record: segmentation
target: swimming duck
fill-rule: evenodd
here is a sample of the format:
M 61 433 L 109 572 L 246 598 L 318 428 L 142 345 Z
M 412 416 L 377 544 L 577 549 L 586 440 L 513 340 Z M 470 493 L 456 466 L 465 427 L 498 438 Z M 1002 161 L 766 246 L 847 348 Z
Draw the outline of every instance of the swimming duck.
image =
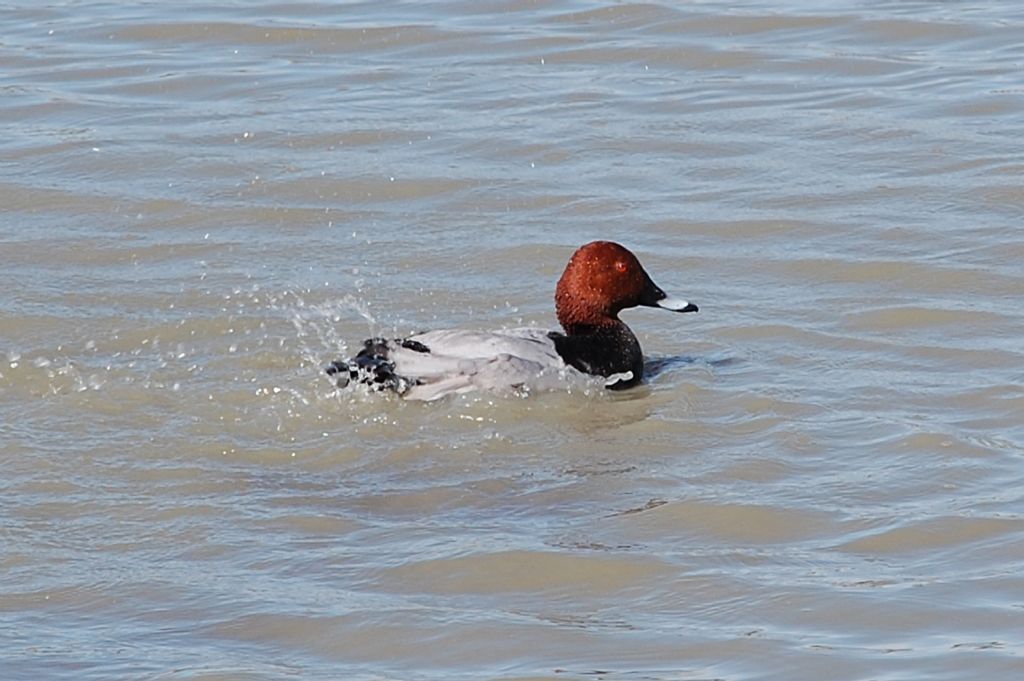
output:
M 638 306 L 658 307 L 676 312 L 697 312 L 699 307 L 687 301 L 667 296 L 652 280 L 634 254 L 620 244 L 608 241 L 594 241 L 576 249 L 558 282 L 555 294 L 556 313 L 563 332 L 532 328 L 486 331 L 455 329 L 428 331 L 396 339 L 373 338 L 365 341 L 359 353 L 350 360 L 332 362 L 325 370 L 343 388 L 353 381 L 393 391 L 408 399 L 430 401 L 447 395 L 482 390 L 516 389 L 524 386 L 547 388 L 561 383 L 566 371 L 605 377 L 607 389 L 625 389 L 640 383 L 643 377 L 643 356 L 638 340 L 628 326 L 617 317 L 622 309 Z

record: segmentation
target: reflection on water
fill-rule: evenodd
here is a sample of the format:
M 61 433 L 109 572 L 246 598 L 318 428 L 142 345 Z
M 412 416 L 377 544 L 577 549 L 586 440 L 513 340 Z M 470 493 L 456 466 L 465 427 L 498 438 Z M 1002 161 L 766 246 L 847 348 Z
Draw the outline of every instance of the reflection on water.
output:
M 1022 314 L 1020 29 L 1024 13 L 998 3 L 734 4 L 579 3 L 209 5 L 9 5 L 2 9 L 0 108 L 0 258 L 8 284 L 0 303 L 0 482 L 4 678 L 303 679 L 1018 679 L 1024 618 Z M 587 383 L 531 395 L 468 395 L 427 405 L 335 387 L 320 369 L 366 337 L 445 327 L 552 326 L 554 284 L 573 249 L 598 237 L 627 243 L 664 286 L 701 302 L 701 314 L 686 318 L 625 312 L 647 355 L 645 386 L 616 394 Z

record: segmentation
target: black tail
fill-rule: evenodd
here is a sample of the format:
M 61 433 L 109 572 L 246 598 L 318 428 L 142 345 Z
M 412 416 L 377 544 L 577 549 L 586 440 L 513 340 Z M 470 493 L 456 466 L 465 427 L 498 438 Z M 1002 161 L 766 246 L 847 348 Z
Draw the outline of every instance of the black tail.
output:
M 334 377 L 338 388 L 346 388 L 352 380 L 378 390 L 389 389 L 402 394 L 408 387 L 408 381 L 394 372 L 394 363 L 389 360 L 389 350 L 388 341 L 382 337 L 365 340 L 363 349 L 349 361 L 337 360 L 326 366 L 325 371 L 328 375 Z

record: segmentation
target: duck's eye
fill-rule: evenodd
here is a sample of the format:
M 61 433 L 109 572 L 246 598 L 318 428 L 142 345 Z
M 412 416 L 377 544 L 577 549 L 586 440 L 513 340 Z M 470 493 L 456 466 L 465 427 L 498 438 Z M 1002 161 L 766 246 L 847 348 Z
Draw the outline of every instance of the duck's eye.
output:
M 627 263 L 623 261 L 616 261 L 615 265 L 615 269 L 620 273 L 624 274 L 628 272 L 629 268 Z

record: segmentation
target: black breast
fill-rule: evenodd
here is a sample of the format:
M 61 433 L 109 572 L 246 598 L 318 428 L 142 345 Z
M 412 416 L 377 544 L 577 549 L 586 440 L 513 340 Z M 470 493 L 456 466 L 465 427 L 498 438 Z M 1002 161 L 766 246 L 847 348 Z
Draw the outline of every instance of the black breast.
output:
M 596 375 L 605 376 L 631 371 L 633 375 L 629 381 L 620 381 L 609 387 L 619 389 L 630 387 L 640 382 L 643 371 L 643 357 L 639 343 L 632 331 L 620 320 L 614 324 L 601 326 L 583 326 L 573 327 L 568 335 L 556 332 L 552 332 L 547 335 L 553 340 L 557 352 L 567 364 L 585 373 Z

